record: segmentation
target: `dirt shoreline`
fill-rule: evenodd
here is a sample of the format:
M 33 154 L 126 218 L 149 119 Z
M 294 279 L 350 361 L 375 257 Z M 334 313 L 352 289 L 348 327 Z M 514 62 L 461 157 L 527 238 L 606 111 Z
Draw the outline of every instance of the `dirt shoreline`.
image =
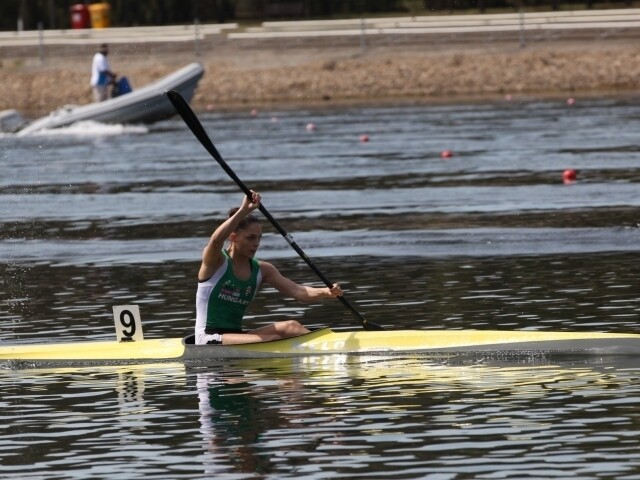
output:
M 508 97 L 519 99 L 547 97 L 635 95 L 640 74 L 640 52 L 633 42 L 611 41 L 546 42 L 519 48 L 516 43 L 468 45 L 432 45 L 372 46 L 363 51 L 356 46 L 279 48 L 254 46 L 250 48 L 227 44 L 219 45 L 196 57 L 192 46 L 162 46 L 143 52 L 136 46 L 113 46 L 110 58 L 114 71 L 128 77 L 135 88 L 157 79 L 192 61 L 202 61 L 206 71 L 192 103 L 196 110 L 214 110 L 309 108 L 355 104 L 424 103 L 458 103 L 474 101 L 491 101 Z M 4 55 L 0 63 L 0 110 L 15 109 L 31 118 L 45 114 L 65 104 L 84 104 L 92 101 L 88 81 L 92 46 L 48 52 L 44 64 L 39 61 L 37 51 L 26 51 L 16 55 Z

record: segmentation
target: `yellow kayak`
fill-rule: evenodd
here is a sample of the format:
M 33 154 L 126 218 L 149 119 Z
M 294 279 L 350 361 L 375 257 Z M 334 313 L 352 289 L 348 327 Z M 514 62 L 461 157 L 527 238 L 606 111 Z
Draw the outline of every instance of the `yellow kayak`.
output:
M 169 361 L 210 360 L 230 358 L 253 358 L 307 356 L 339 354 L 417 354 L 450 355 L 466 353 L 524 355 L 542 354 L 603 355 L 640 355 L 640 334 L 569 332 L 472 330 L 401 330 L 393 331 L 335 330 L 324 328 L 298 337 L 268 342 L 230 346 L 212 345 L 193 345 L 193 336 L 182 338 L 153 339 L 137 341 L 97 341 L 91 342 L 8 345 L 0 345 L 0 361 L 14 361 L 38 363 L 136 363 L 152 361 Z

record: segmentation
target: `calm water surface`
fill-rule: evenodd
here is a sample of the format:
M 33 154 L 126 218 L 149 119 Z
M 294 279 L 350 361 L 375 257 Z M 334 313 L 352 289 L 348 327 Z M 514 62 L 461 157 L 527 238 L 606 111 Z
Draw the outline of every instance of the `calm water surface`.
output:
M 267 207 L 330 279 L 341 282 L 349 299 L 366 317 L 389 328 L 570 330 L 640 332 L 639 100 L 579 100 L 572 108 L 558 102 L 261 112 L 257 115 L 208 113 L 199 117 L 225 159 L 250 187 L 261 191 Z M 507 478 L 640 479 L 640 358 L 551 358 L 535 354 L 528 358 L 325 357 L 263 362 L 239 361 L 187 366 L 178 364 L 53 368 L 0 367 L 0 476 L 31 478 L 424 478 L 428 479 Z M 147 339 L 183 335 L 193 328 L 196 273 L 203 244 L 229 208 L 240 203 L 241 194 L 178 118 L 146 128 L 87 124 L 38 135 L 0 138 L 0 344 L 113 339 L 112 305 L 140 304 Z M 359 326 L 359 322 L 337 301 L 300 306 L 266 287 L 252 306 L 247 324 L 258 325 L 293 315 L 309 326 Z M 318 279 L 267 224 L 260 255 L 296 281 L 319 286 Z M 561 176 L 566 167 L 578 170 L 578 182 L 564 186 Z M 445 148 L 455 152 L 450 160 L 439 157 Z

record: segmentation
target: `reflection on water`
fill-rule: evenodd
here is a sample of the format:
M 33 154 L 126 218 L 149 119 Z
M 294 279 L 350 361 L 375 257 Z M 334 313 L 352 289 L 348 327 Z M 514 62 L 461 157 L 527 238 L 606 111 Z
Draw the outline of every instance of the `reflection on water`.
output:
M 176 389 L 185 388 L 184 366 L 165 364 L 160 366 L 95 367 L 91 369 L 73 368 L 46 370 L 0 370 L 3 393 L 1 405 L 5 421 L 0 427 L 1 475 L 17 475 L 26 478 L 86 478 L 90 475 L 124 477 L 131 471 L 129 463 L 139 457 L 149 463 L 146 468 L 153 468 L 155 451 L 154 442 L 169 435 L 158 429 L 150 438 L 149 433 L 166 418 L 158 403 L 148 400 L 149 396 L 160 402 L 165 393 L 155 393 L 168 382 Z M 159 466 L 165 461 L 157 460 Z
M 638 188 L 640 180 L 637 139 L 640 121 L 634 100 L 583 100 L 570 109 L 562 102 L 362 109 L 201 115 L 202 122 L 228 163 L 249 186 L 261 191 L 267 207 L 329 278 L 342 284 L 350 301 L 370 320 L 393 329 L 513 329 L 635 332 L 640 330 Z M 260 362 L 238 361 L 186 367 L 174 364 L 44 370 L 0 368 L 0 475 L 30 478 L 345 478 L 602 478 L 633 479 L 640 470 L 638 397 L 640 366 L 636 360 L 523 358 L 521 363 L 474 357 L 435 360 L 418 357 L 330 357 Z M 88 136 L 73 130 L 34 136 L 1 136 L 0 156 L 0 343 L 113 339 L 112 305 L 139 304 L 146 338 L 181 337 L 193 329 L 195 284 L 201 249 L 216 223 L 242 195 L 178 118 L 146 129 L 112 128 Z M 309 326 L 360 327 L 360 322 L 338 302 L 300 305 L 265 287 L 251 308 L 247 324 L 257 326 L 285 317 L 296 317 Z M 260 255 L 299 283 L 320 284 L 302 261 L 267 224 Z M 578 182 L 567 186 L 560 181 L 565 167 L 578 170 Z M 446 148 L 455 153 L 448 161 L 439 156 Z M 317 127 L 313 133 L 304 128 L 311 120 Z
M 146 472 L 151 476 L 265 475 L 269 478 L 326 478 L 336 472 L 353 475 L 388 475 L 414 479 L 436 474 L 515 477 L 524 476 L 542 462 L 550 477 L 568 477 L 576 473 L 623 478 L 640 468 L 637 404 L 640 367 L 636 359 L 510 362 L 471 358 L 436 362 L 418 357 L 353 357 L 337 355 L 269 361 L 243 360 L 191 368 L 179 364 L 28 370 L 0 370 L 4 390 L 1 404 L 5 420 L 0 428 L 1 472 L 45 473 L 38 478 L 58 477 L 53 472 L 64 467 L 67 477 L 109 474 L 134 479 Z
M 594 473 L 629 473 L 639 466 L 640 456 L 632 453 L 638 446 L 637 438 L 624 432 L 637 429 L 638 416 L 629 409 L 636 401 L 618 399 L 619 392 L 627 392 L 638 375 L 638 361 L 632 362 L 631 374 L 624 369 L 627 365 L 551 364 L 536 365 L 471 363 L 459 365 L 436 364 L 417 358 L 390 359 L 330 357 L 278 361 L 267 367 L 248 361 L 214 372 L 196 372 L 209 472 L 215 473 L 256 472 L 324 479 L 324 471 L 342 471 L 354 475 L 371 472 L 415 479 L 429 474 L 462 473 L 469 475 L 523 475 L 543 461 L 551 476 L 569 475 L 581 464 Z M 599 450 L 622 450 L 597 465 L 586 466 Z M 615 411 L 592 417 L 606 405 L 616 404 Z M 631 453 L 634 458 L 627 467 L 620 464 L 621 458 Z M 579 398 L 567 406 L 566 397 Z M 247 428 L 236 430 L 247 422 Z

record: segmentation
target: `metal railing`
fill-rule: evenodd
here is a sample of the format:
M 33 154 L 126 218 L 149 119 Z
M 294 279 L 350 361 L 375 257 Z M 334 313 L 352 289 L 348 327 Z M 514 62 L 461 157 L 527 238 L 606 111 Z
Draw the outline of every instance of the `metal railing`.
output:
M 237 24 L 200 24 L 196 21 L 193 25 L 173 26 L 0 32 L 0 47 L 38 46 L 41 52 L 43 45 L 93 45 L 101 43 L 120 44 L 194 42 L 197 56 L 202 48 L 223 41 L 254 48 L 285 42 L 289 46 L 359 46 L 363 51 L 369 46 L 417 43 L 442 44 L 448 42 L 478 42 L 482 44 L 501 41 L 516 42 L 522 47 L 528 42 L 563 39 L 593 40 L 629 37 L 640 37 L 640 9 L 629 8 L 612 10 L 543 12 L 519 12 L 500 14 L 410 16 L 400 17 L 308 21 L 264 22 L 258 27 L 243 28 Z

